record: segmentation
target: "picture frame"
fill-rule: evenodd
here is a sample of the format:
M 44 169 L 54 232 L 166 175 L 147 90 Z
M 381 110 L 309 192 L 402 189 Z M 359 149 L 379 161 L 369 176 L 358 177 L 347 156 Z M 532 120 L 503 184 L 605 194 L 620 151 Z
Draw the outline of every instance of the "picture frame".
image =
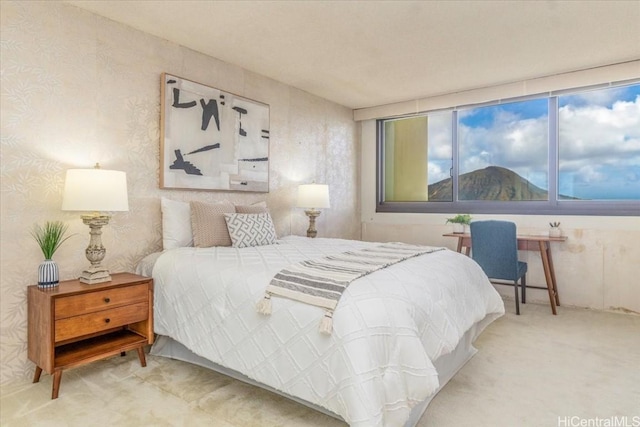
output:
M 252 100 L 167 73 L 161 73 L 161 106 L 160 189 L 171 189 L 269 192 L 269 105 Z

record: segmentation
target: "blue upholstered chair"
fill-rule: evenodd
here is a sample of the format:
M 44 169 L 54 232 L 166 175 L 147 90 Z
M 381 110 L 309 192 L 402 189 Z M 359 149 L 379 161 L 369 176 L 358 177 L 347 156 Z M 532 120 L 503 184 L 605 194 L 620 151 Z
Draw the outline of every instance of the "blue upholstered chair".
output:
M 472 258 L 476 261 L 491 280 L 512 281 L 515 291 L 516 314 L 520 315 L 518 289 L 518 280 L 523 288 L 523 297 L 526 290 L 526 281 L 527 263 L 518 261 L 518 249 L 515 224 L 507 221 L 489 220 L 485 221 L 475 221 L 470 224 Z M 510 283 L 497 283 L 501 285 Z

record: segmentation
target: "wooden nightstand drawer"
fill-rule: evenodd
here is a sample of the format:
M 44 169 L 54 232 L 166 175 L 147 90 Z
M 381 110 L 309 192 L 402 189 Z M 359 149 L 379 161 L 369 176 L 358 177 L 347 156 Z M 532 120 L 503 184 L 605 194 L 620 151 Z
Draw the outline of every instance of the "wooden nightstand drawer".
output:
M 77 316 L 61 319 L 55 322 L 55 342 L 59 342 L 79 337 L 141 321 L 147 319 L 149 314 L 147 301 L 139 303 Z
M 55 302 L 55 318 L 56 320 L 90 313 L 137 302 L 143 302 L 148 300 L 149 293 L 147 284 L 142 284 L 138 285 L 117 288 L 94 292 L 90 292 L 58 299 Z

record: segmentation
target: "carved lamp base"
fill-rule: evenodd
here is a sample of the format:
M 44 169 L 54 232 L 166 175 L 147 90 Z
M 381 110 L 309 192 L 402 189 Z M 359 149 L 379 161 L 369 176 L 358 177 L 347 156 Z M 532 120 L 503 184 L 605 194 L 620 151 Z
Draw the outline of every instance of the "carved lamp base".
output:
M 84 271 L 83 271 L 79 278 L 79 281 L 86 284 L 95 284 L 99 283 L 108 282 L 112 280 L 109 272 L 106 268 L 100 269 L 95 269 L 91 267 Z
M 90 242 L 85 251 L 86 256 L 92 265 L 84 271 L 79 278 L 80 282 L 88 284 L 96 284 L 111 281 L 112 279 L 107 268 L 103 267 L 101 263 L 106 254 L 106 250 L 101 242 L 102 226 L 107 225 L 109 221 L 110 217 L 106 215 L 83 215 L 82 218 L 84 223 L 90 227 Z
M 317 236 L 317 231 L 315 227 L 315 223 L 316 217 L 317 217 L 322 213 L 318 210 L 310 209 L 309 210 L 305 210 L 305 214 L 309 217 L 309 221 L 310 221 L 308 230 L 307 231 L 307 237 L 314 238 Z

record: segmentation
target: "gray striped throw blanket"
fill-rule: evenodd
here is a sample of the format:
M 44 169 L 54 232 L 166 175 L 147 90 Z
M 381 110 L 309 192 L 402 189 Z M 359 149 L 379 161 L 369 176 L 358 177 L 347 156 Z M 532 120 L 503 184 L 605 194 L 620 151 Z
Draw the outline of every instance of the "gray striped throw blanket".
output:
M 267 287 L 264 298 L 257 304 L 257 311 L 267 315 L 271 313 L 271 296 L 276 295 L 324 308 L 326 312 L 320 324 L 320 332 L 331 335 L 333 313 L 343 292 L 351 282 L 361 277 L 409 258 L 445 249 L 440 247 L 420 246 L 394 242 L 324 257 L 318 259 L 303 261 L 289 266 L 276 274 Z

